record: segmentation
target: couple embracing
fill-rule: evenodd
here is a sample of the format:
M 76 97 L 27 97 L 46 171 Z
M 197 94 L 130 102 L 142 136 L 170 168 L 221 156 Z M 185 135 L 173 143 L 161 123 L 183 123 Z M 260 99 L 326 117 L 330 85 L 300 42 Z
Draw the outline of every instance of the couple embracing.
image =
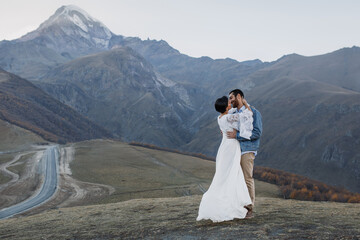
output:
M 228 221 L 236 218 L 240 219 L 253 217 L 253 209 L 255 201 L 255 186 L 253 176 L 253 172 L 254 160 L 259 147 L 262 130 L 262 121 L 260 112 L 253 107 L 248 105 L 241 90 L 235 89 L 229 93 L 229 99 L 225 96 L 216 100 L 215 104 L 215 108 L 220 114 L 217 119 L 222 135 L 222 140 L 216 156 L 216 170 L 211 184 L 208 190 L 203 196 L 199 208 L 198 220 L 210 219 L 214 222 Z

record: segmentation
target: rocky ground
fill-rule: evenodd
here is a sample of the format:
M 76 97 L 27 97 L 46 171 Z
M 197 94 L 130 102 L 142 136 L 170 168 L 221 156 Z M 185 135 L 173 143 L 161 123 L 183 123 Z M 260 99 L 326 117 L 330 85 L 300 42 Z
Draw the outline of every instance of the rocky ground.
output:
M 327 202 L 309 202 L 266 197 L 257 197 L 255 217 L 247 220 L 237 220 L 220 223 L 213 223 L 209 221 L 196 222 L 196 218 L 201 195 L 175 198 L 137 199 L 111 204 L 55 209 L 35 215 L 26 217 L 9 219 L 0 221 L 0 237 L 6 239 L 29 239 L 29 235 L 33 239 L 132 239 L 136 238 L 153 239 L 360 239 L 360 204 L 333 203 Z

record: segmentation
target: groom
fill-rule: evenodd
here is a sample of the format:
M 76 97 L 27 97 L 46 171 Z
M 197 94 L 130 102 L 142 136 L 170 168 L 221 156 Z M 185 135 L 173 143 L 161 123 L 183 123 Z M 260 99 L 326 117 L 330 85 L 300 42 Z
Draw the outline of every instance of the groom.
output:
M 255 200 L 255 186 L 254 182 L 253 175 L 254 160 L 260 145 L 260 138 L 262 131 L 262 118 L 260 112 L 253 107 L 251 105 L 250 107 L 253 113 L 253 129 L 252 134 L 249 140 L 244 138 L 240 136 L 238 131 L 227 132 L 227 137 L 230 138 L 237 139 L 240 143 L 241 150 L 242 154 L 240 163 L 248 189 L 252 204 L 247 206 L 248 211 L 247 218 L 253 217 L 253 208 Z M 232 105 L 235 109 L 234 113 L 242 112 L 245 108 L 243 101 L 244 95 L 242 91 L 238 89 L 233 89 L 229 94 L 229 99 Z

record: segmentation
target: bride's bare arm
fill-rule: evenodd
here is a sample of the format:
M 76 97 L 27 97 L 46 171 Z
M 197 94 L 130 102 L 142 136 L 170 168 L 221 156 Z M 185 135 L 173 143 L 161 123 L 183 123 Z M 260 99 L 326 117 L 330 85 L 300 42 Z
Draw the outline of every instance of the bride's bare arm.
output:
M 245 98 L 243 98 L 242 101 L 245 106 L 248 110 L 252 112 L 252 111 L 247 102 Z

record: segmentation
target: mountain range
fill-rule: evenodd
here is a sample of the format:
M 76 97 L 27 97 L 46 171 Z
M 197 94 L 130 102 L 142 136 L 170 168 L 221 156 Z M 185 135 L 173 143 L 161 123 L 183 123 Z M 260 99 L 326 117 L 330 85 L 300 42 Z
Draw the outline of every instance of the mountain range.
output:
M 334 52 L 318 56 L 306 57 L 295 54 L 286 55 L 274 62 L 263 62 L 259 60 L 240 62 L 233 59 L 212 59 L 208 57 L 194 58 L 181 53 L 164 41 L 145 40 L 135 37 L 127 37 L 114 34 L 102 23 L 75 6 L 63 6 L 37 29 L 16 40 L 0 42 L 0 67 L 23 78 L 27 79 L 60 102 L 69 106 L 117 138 L 127 141 L 136 141 L 215 156 L 221 138 L 216 121 L 217 114 L 213 106 L 215 99 L 224 95 L 234 88 L 241 88 L 249 102 L 262 113 L 264 129 L 260 148 L 255 164 L 277 168 L 300 174 L 338 186 L 344 186 L 354 191 L 360 191 L 360 132 L 357 127 L 360 119 L 360 94 L 360 48 L 356 47 L 340 49 Z

